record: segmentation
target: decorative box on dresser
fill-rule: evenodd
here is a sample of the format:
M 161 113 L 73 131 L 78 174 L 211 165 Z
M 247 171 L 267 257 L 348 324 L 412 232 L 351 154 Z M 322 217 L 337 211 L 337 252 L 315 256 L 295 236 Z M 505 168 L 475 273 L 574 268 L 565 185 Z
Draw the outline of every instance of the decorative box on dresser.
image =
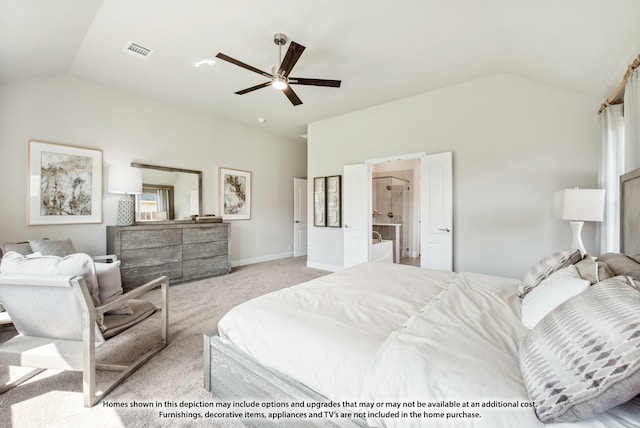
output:
M 162 222 L 158 223 L 129 226 L 107 226 L 107 253 L 116 255 L 121 262 L 120 268 L 122 277 L 123 288 L 127 291 L 147 281 L 162 275 L 169 276 L 171 284 L 230 273 L 230 223 Z

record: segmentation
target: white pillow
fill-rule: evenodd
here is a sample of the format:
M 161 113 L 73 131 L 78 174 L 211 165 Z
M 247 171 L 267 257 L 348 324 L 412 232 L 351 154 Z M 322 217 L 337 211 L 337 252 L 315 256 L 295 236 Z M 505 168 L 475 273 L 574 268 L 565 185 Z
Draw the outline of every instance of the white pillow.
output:
M 589 280 L 582 279 L 579 274 L 577 269 L 574 265 L 570 265 L 555 272 L 524 296 L 522 303 L 522 322 L 525 327 L 532 329 L 541 319 L 555 308 L 565 301 L 587 289 L 591 284 Z
M 65 257 L 51 256 L 37 256 L 31 255 L 27 257 L 12 251 L 5 254 L 2 259 L 2 273 L 11 274 L 50 275 L 66 275 L 83 276 L 95 307 L 101 305 L 98 284 L 93 260 L 89 255 L 82 253 L 73 254 Z
M 95 263 L 95 269 L 98 282 L 99 294 L 102 304 L 108 303 L 117 298 L 123 294 L 123 290 L 120 271 L 120 260 L 112 263 Z M 111 314 L 116 314 L 129 315 L 133 314 L 133 310 L 128 304 L 124 303 L 121 306 L 106 313 Z

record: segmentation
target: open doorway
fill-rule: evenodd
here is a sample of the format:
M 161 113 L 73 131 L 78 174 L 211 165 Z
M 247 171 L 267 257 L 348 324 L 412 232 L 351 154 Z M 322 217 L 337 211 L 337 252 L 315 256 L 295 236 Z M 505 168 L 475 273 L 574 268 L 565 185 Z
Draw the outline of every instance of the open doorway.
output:
M 344 226 L 343 241 L 344 267 L 376 259 L 372 255 L 374 242 L 373 237 L 374 209 L 372 201 L 374 165 L 399 161 L 414 160 L 418 162 L 419 170 L 414 169 L 413 193 L 419 194 L 413 196 L 413 212 L 418 212 L 415 217 L 419 223 L 419 232 L 410 234 L 418 239 L 418 244 L 413 246 L 413 250 L 420 257 L 420 267 L 451 271 L 453 267 L 453 240 L 452 225 L 453 219 L 452 152 L 444 152 L 430 155 L 422 153 L 368 161 L 364 163 L 345 165 L 343 171 L 343 210 Z M 403 244 L 397 252 L 402 260 L 402 249 L 410 255 L 412 248 Z
M 420 193 L 419 189 L 420 181 L 420 163 L 418 159 L 376 163 L 371 165 L 372 173 L 371 199 L 372 203 L 372 227 L 374 242 L 378 239 L 382 243 L 391 240 L 392 256 L 392 262 L 420 266 L 420 230 L 419 223 Z M 372 260 L 377 252 L 372 250 L 371 254 Z

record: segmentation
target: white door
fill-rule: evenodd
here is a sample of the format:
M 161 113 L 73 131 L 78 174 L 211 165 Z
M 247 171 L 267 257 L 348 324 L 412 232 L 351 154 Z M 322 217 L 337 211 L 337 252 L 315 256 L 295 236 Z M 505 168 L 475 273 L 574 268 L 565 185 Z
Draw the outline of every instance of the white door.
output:
M 453 197 L 452 174 L 452 152 L 447 152 L 433 155 L 422 156 L 420 166 L 421 184 L 420 221 L 421 267 L 451 271 L 453 270 L 453 233 L 452 229 L 453 219 L 452 201 Z
M 371 241 L 370 224 L 371 214 L 370 201 L 371 185 L 369 164 L 345 165 L 343 173 L 343 207 L 344 229 L 344 268 L 369 260 L 369 250 Z
M 294 178 L 294 238 L 293 253 L 294 257 L 307 255 L 307 179 Z

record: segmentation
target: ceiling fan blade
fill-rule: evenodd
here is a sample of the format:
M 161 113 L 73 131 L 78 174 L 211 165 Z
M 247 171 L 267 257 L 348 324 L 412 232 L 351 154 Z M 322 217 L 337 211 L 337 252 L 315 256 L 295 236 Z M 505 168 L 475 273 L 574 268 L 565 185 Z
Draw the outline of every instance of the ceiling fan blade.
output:
M 305 49 L 305 47 L 293 41 L 290 44 L 286 54 L 279 69 L 278 74 L 287 77 L 295 65 Z
M 293 78 L 293 77 L 288 79 L 290 84 L 308 85 L 315 86 L 334 87 L 338 88 L 341 84 L 340 80 L 319 79 L 297 78 Z
M 299 97 L 298 97 L 290 86 L 287 86 L 286 88 L 281 91 L 284 93 L 294 106 L 298 105 L 303 104 Z
M 219 53 L 215 56 L 218 58 L 231 63 L 238 66 L 254 72 L 262 75 L 269 78 L 273 77 L 272 74 L 263 71 L 230 57 L 222 53 Z
M 271 82 L 267 82 L 248 88 L 235 92 L 235 94 L 242 95 L 256 90 L 259 89 L 270 86 L 271 84 Z

